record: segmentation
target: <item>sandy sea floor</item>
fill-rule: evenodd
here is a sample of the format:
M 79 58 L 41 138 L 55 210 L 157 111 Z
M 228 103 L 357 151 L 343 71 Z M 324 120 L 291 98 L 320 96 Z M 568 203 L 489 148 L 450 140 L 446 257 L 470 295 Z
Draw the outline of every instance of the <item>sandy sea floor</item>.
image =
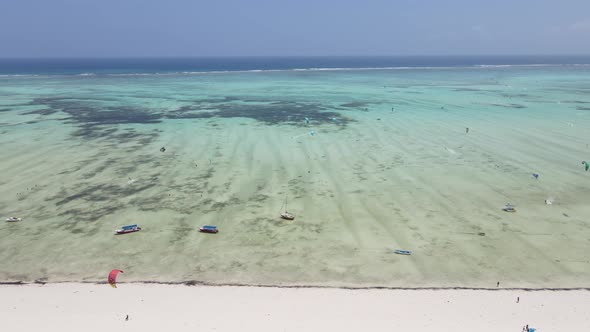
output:
M 22 216 L 22 223 L 0 223 L 0 281 L 102 281 L 113 267 L 124 270 L 124 281 L 197 282 L 220 284 L 309 285 L 411 287 L 495 287 L 498 280 L 503 287 L 590 287 L 589 176 L 580 162 L 590 159 L 588 136 L 590 125 L 590 69 L 557 68 L 499 68 L 495 69 L 294 73 L 248 73 L 205 75 L 131 77 L 66 77 L 2 78 L 0 89 L 0 216 Z M 113 230 L 131 222 L 141 224 L 142 232 L 114 237 Z M 286 195 L 293 222 L 277 218 Z M 215 235 L 197 233 L 199 225 L 216 224 L 221 231 Z M 516 214 L 501 211 L 507 202 L 516 205 Z M 414 251 L 412 256 L 394 255 L 394 248 Z

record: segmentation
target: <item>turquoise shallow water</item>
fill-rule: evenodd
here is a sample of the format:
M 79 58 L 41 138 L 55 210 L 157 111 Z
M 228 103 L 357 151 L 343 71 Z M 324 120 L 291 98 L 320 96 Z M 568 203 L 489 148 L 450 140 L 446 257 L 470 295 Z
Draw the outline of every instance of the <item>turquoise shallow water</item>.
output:
M 362 285 L 412 286 L 487 285 L 501 279 L 518 286 L 586 287 L 590 269 L 584 253 L 590 242 L 587 174 L 581 162 L 590 158 L 588 136 L 590 104 L 590 66 L 498 66 L 490 67 L 275 71 L 177 74 L 54 76 L 0 76 L 0 214 L 23 216 L 23 222 L 0 224 L 0 280 L 98 280 L 111 268 L 129 269 L 128 280 L 184 281 L 191 280 L 227 283 Z M 127 223 L 141 223 L 145 230 L 125 237 L 113 237 L 112 230 Z M 287 194 L 290 211 L 297 215 L 295 222 L 284 222 L 276 217 Z M 201 224 L 217 224 L 222 231 L 214 237 L 204 237 L 195 231 Z M 412 257 L 399 257 L 391 252 L 398 248 L 414 250 Z M 518 213 L 509 215 L 500 210 L 508 202 L 516 204 Z M 546 206 L 545 198 L 556 202 Z

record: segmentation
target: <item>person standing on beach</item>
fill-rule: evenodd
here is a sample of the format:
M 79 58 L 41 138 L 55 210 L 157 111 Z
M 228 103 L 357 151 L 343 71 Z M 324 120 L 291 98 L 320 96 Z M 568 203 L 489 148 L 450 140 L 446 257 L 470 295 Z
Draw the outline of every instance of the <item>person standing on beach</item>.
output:
M 519 297 L 517 297 L 517 299 L 516 303 L 519 303 Z

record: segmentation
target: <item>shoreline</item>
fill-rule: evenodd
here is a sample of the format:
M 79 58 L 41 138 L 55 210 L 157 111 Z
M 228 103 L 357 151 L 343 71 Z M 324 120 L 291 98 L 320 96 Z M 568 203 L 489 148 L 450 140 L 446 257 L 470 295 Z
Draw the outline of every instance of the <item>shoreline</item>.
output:
M 325 289 L 348 290 L 382 290 L 435 291 L 447 291 L 451 290 L 470 291 L 524 291 L 529 292 L 552 291 L 558 292 L 565 291 L 590 291 L 590 287 L 492 287 L 474 287 L 460 286 L 438 287 L 402 287 L 380 286 L 342 286 L 293 284 L 287 285 L 261 284 L 231 283 L 213 283 L 197 281 L 182 281 L 174 282 L 152 281 L 139 281 L 121 282 L 117 281 L 117 285 L 150 285 L 173 286 L 200 287 L 240 287 L 263 288 L 292 289 Z M 28 282 L 22 281 L 0 281 L 0 287 L 5 286 L 26 286 L 37 285 L 41 286 L 50 285 L 76 284 L 89 285 L 108 285 L 108 282 L 94 281 L 53 281 L 49 282 L 39 281 Z

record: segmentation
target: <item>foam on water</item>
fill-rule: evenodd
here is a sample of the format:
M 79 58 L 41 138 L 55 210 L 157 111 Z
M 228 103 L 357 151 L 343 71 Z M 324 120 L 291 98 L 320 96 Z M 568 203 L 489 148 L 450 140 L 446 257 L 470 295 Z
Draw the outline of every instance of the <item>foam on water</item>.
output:
M 209 58 L 162 58 L 114 59 L 0 59 L 0 75 L 23 74 L 63 75 L 98 74 L 156 74 L 243 72 L 248 72 L 294 70 L 300 71 L 363 70 L 399 70 L 416 69 L 478 67 L 483 68 L 508 68 L 514 66 L 587 66 L 590 62 L 590 57 L 584 56 L 475 56 L 405 57 L 247 57 Z

